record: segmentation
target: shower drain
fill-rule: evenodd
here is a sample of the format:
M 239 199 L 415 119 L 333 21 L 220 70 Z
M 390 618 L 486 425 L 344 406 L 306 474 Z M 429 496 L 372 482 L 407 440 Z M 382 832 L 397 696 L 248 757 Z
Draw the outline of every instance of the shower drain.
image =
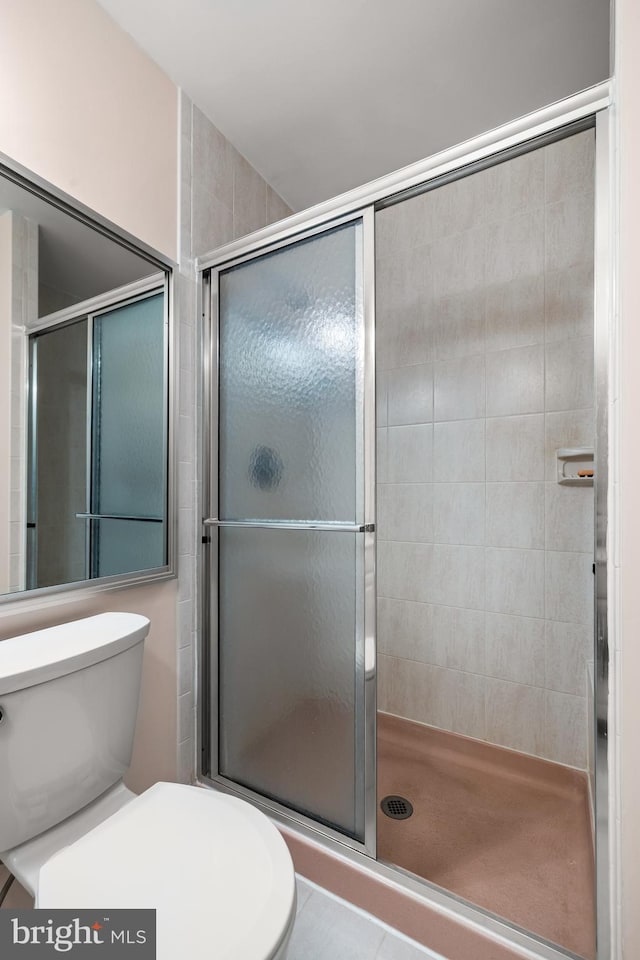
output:
M 393 819 L 401 820 L 409 818 L 413 813 L 413 806 L 406 798 L 394 795 L 389 795 L 382 799 L 380 805 L 382 810 L 385 815 Z

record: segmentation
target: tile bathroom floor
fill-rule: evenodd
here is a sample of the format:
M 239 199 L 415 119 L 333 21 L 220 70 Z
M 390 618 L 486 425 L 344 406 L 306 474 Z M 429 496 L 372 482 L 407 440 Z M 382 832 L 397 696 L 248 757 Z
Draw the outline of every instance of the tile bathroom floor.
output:
M 445 960 L 441 956 L 408 939 L 382 922 L 298 876 L 297 881 L 297 916 L 286 960 Z M 33 900 L 15 880 L 2 907 L 16 909 L 33 907 Z M 8 876 L 6 868 L 0 863 L 0 888 Z

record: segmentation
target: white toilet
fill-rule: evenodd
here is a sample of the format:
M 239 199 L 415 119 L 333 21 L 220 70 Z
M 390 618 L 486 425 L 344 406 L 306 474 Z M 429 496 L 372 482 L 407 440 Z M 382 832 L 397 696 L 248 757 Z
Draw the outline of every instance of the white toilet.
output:
M 138 701 L 144 639 L 149 629 L 149 620 L 135 614 L 109 613 L 0 641 L 0 852 L 1 859 L 42 908 L 155 908 L 157 912 L 157 960 L 183 956 L 193 960 L 284 960 L 295 915 L 295 878 L 291 858 L 282 837 L 268 818 L 244 801 L 208 789 L 160 782 L 136 797 L 121 781 L 130 763 Z

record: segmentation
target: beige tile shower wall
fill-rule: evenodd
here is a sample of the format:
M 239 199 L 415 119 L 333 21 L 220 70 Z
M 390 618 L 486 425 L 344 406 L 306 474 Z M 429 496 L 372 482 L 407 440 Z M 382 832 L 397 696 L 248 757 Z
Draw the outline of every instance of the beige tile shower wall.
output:
M 198 256 L 211 251 L 224 244 L 286 217 L 292 212 L 283 200 L 198 108 L 193 107 L 192 122 L 192 255 Z
M 377 213 L 378 630 L 381 710 L 582 768 L 587 766 L 586 662 L 592 655 L 593 489 L 557 485 L 555 450 L 560 447 L 593 446 L 593 131 L 585 132 Z
M 198 558 L 200 549 L 202 492 L 196 469 L 196 450 L 202 449 L 201 354 L 201 326 L 197 323 L 195 257 L 290 214 L 290 209 L 185 94 L 180 93 L 180 177 L 179 200 L 180 232 L 179 269 L 180 365 L 178 472 L 179 544 L 178 644 L 177 657 L 179 703 L 178 716 L 178 761 L 179 779 L 190 781 L 194 771 L 195 695 L 195 656 L 201 599 L 198 588 Z

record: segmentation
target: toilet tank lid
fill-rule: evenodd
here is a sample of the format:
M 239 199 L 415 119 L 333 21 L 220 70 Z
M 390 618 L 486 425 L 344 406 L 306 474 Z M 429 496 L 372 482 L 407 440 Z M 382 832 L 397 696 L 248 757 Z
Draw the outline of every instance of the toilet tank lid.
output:
M 150 622 L 146 617 L 136 614 L 116 612 L 109 612 L 9 638 L 0 642 L 0 695 L 6 694 L 54 679 L 112 657 L 143 641 L 149 630 Z

